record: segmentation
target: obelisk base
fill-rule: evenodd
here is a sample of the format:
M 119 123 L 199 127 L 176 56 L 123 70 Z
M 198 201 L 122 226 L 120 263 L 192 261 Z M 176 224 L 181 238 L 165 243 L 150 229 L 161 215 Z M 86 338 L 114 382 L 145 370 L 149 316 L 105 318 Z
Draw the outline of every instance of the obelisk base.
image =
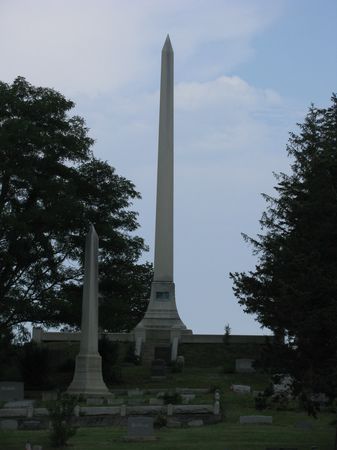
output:
M 71 394 L 81 394 L 85 396 L 109 396 L 111 394 L 103 380 L 102 373 L 102 363 L 101 356 L 98 354 L 91 354 L 83 355 L 79 354 L 76 358 L 76 365 L 73 380 L 68 389 L 67 392 Z
M 147 330 L 165 330 L 169 331 L 174 330 L 180 330 L 183 332 L 191 333 L 191 330 L 187 330 L 185 325 L 180 318 L 177 310 L 175 298 L 175 286 L 174 282 L 153 281 L 151 285 L 151 295 L 148 307 L 143 319 L 141 321 L 136 327 L 135 330 L 139 328 L 143 328 Z

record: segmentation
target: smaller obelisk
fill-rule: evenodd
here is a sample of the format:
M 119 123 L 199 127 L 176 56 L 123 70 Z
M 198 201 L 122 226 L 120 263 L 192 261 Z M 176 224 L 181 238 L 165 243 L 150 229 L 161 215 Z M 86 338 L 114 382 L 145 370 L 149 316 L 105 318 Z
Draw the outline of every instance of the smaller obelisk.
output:
M 80 351 L 76 358 L 76 365 L 73 380 L 67 391 L 72 394 L 95 395 L 108 395 L 110 394 L 103 380 L 102 373 L 102 364 L 101 357 L 98 352 L 98 237 L 93 225 L 90 225 L 89 231 L 86 237 L 85 258 L 85 268 L 83 292 Z

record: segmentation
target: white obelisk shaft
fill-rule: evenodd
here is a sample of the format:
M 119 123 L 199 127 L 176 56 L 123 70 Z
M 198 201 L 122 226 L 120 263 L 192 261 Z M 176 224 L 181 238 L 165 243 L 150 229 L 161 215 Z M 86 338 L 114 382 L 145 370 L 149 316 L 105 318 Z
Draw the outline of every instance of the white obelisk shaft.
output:
M 169 37 L 167 36 L 162 52 L 160 102 L 159 132 L 158 153 L 157 186 L 156 213 L 155 248 L 154 271 L 154 281 L 160 281 L 173 282 L 173 211 L 174 177 L 173 135 L 173 110 L 174 68 L 173 51 Z
M 80 354 L 97 354 L 98 350 L 98 237 L 93 225 L 91 225 L 86 239 L 85 256 L 85 268 L 83 292 L 82 309 L 81 332 Z
M 173 211 L 174 177 L 173 137 L 174 133 L 173 126 L 173 98 L 174 94 L 173 65 L 173 50 L 168 35 L 162 50 L 161 61 L 160 108 L 159 129 L 157 186 L 156 213 L 154 276 L 151 286 L 151 296 L 147 310 L 143 319 L 135 328 L 136 344 L 136 352 L 140 355 L 141 343 L 147 340 L 147 336 L 154 335 L 147 331 L 158 331 L 163 339 L 163 331 L 170 339 L 177 335 L 177 330 L 187 332 L 186 327 L 181 320 L 178 313 L 175 300 L 175 289 L 173 273 Z
M 101 357 L 98 352 L 98 237 L 92 224 L 86 237 L 85 258 L 85 267 L 82 306 L 81 336 L 80 347 L 80 351 L 76 358 L 75 370 L 73 380 L 68 389 L 68 392 L 73 394 L 96 395 L 101 395 L 106 396 L 110 394 L 103 380 L 102 373 L 102 364 Z

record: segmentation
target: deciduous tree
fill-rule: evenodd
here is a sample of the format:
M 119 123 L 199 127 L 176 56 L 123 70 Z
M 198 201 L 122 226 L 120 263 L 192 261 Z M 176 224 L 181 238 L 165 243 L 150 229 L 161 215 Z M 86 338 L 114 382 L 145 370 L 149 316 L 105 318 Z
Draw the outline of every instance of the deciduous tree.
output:
M 55 90 L 32 86 L 24 78 L 19 77 L 12 84 L 0 83 L 0 327 L 3 332 L 28 322 L 56 325 L 63 324 L 78 325 L 80 320 L 81 286 L 85 237 L 90 222 L 94 224 L 100 239 L 100 284 L 102 308 L 104 313 L 101 317 L 104 330 L 128 330 L 142 317 L 146 303 L 152 269 L 149 264 L 139 264 L 138 260 L 146 247 L 142 238 L 134 234 L 138 226 L 136 213 L 130 209 L 133 200 L 140 197 L 132 182 L 116 174 L 115 169 L 105 162 L 95 158 L 92 152 L 93 141 L 88 135 L 88 131 L 82 118 L 69 115 L 74 104 Z

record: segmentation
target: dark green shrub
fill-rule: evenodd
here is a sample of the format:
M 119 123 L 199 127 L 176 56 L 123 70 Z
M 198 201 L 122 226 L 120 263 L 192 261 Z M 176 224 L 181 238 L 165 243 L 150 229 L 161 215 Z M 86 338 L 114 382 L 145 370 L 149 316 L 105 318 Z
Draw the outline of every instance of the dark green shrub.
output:
M 0 381 L 12 380 L 13 381 L 22 381 L 22 377 L 20 368 L 18 362 L 18 353 L 20 346 L 13 344 L 14 335 L 10 331 L 6 330 L 6 332 L 0 333 Z
M 73 373 L 75 369 L 75 360 L 72 358 L 68 358 L 58 366 L 58 370 L 61 372 L 71 372 Z
M 259 393 L 255 398 L 255 409 L 258 410 L 265 410 L 267 407 L 267 397 L 263 394 Z
M 76 428 L 71 425 L 71 420 L 73 415 L 74 409 L 78 401 L 77 397 L 66 394 L 62 394 L 58 399 L 54 401 L 50 401 L 47 406 L 51 423 L 51 430 L 49 436 L 52 447 L 61 447 L 65 445 L 70 437 L 74 436 L 76 432 Z
M 19 364 L 22 378 L 26 386 L 32 388 L 47 389 L 51 387 L 50 376 L 50 357 L 48 348 L 39 345 L 34 342 L 30 342 L 23 345 L 19 351 L 18 358 L 19 356 Z
M 98 350 L 102 358 L 102 371 L 103 377 L 106 383 L 112 383 L 121 381 L 121 369 L 115 366 L 118 360 L 119 352 L 119 343 L 117 342 L 111 341 L 107 338 L 103 336 L 99 341 Z
M 137 365 L 140 365 L 141 361 L 141 358 L 137 355 L 135 355 L 135 343 L 130 343 L 127 350 L 124 361 L 130 363 Z
M 166 426 L 167 424 L 167 417 L 161 413 L 157 415 L 154 420 L 154 427 L 157 428 L 161 428 Z
M 175 392 L 166 392 L 163 397 L 164 403 L 167 404 L 181 404 L 182 402 L 182 398 L 180 394 Z

